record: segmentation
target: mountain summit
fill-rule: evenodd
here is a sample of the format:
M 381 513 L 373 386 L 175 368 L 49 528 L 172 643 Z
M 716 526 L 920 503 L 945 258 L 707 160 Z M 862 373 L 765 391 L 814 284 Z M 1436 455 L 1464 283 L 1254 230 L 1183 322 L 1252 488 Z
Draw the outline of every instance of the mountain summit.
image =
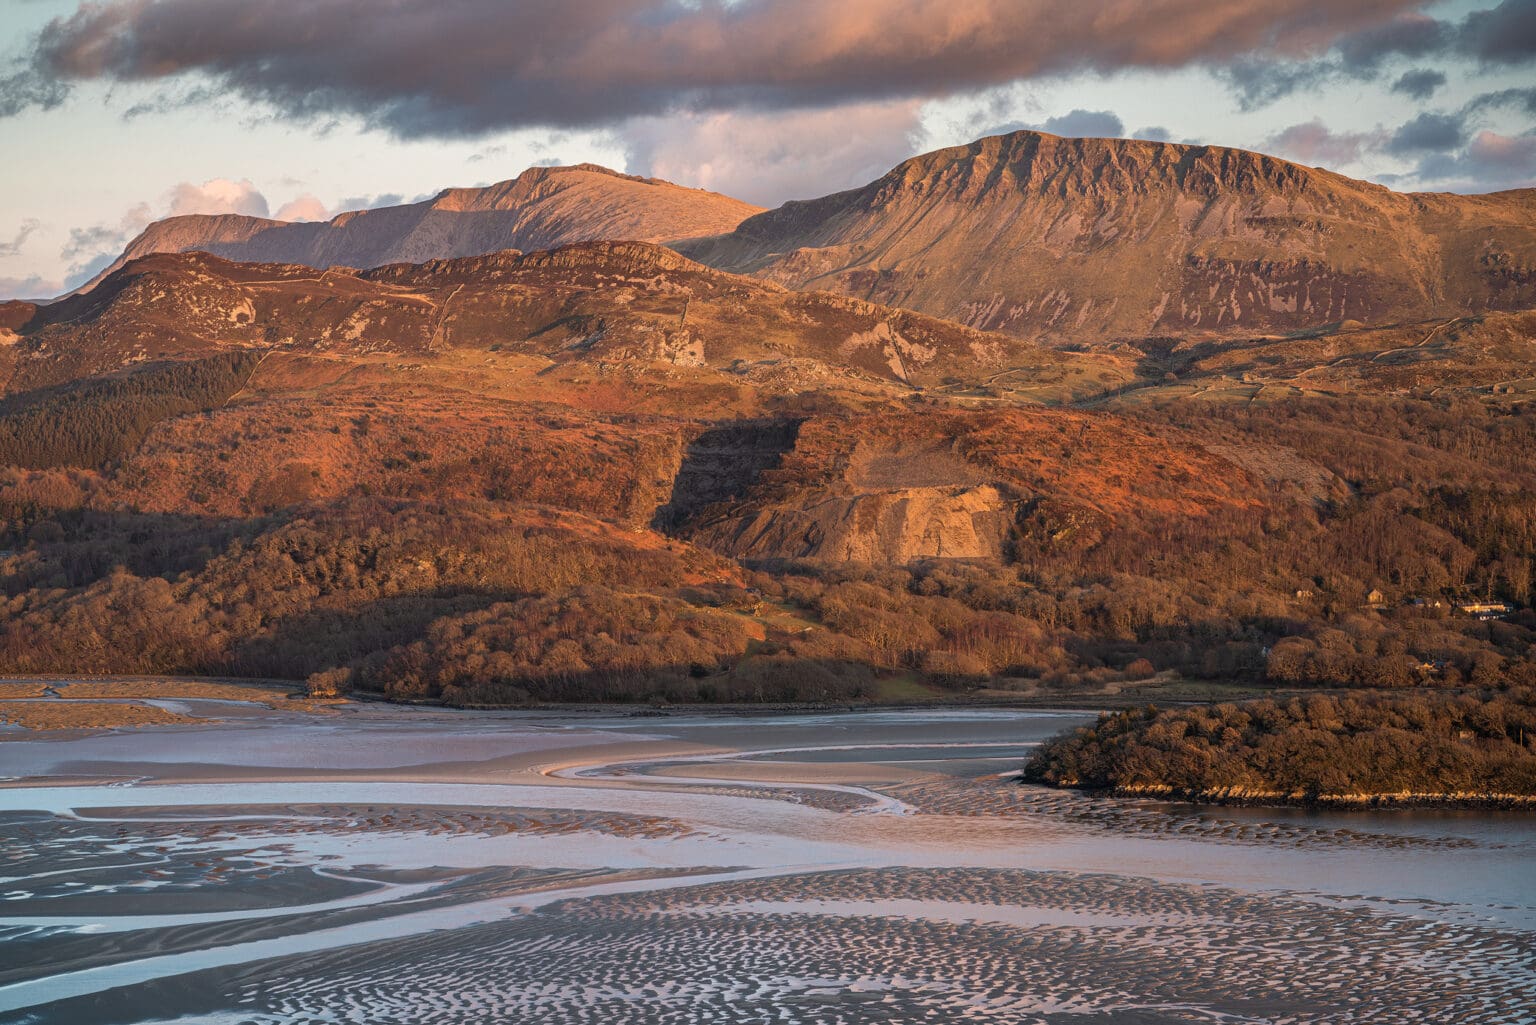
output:
M 1477 196 L 1409 194 L 1245 150 L 1112 139 L 1068 138 L 1024 130 L 914 157 L 865 187 L 785 206 L 748 219 L 723 237 L 683 242 L 678 248 L 703 263 L 801 288 L 827 289 L 1025 337 L 1070 340 L 1196 333 L 1285 332 L 1352 320 L 1377 323 L 1527 307 L 1536 302 L 1536 189 Z
M 721 195 L 654 179 L 622 174 L 594 164 L 565 167 L 535 167 L 511 180 L 480 188 L 453 188 L 418 203 L 342 213 L 327 222 L 288 222 L 238 215 L 188 215 L 157 221 L 130 243 L 122 255 L 81 290 L 88 290 L 130 261 L 154 253 L 202 250 L 235 261 L 296 264 L 320 268 L 337 266 L 368 267 L 479 255 L 508 249 L 545 250 L 584 241 L 603 240 L 665 242 L 726 232 L 761 208 Z

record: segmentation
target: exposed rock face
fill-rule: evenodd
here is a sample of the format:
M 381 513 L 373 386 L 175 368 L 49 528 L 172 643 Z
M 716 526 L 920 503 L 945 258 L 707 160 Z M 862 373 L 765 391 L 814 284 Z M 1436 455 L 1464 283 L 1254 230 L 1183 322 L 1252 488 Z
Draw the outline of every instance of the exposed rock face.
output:
M 677 248 L 705 263 L 798 287 L 827 289 L 1025 337 L 1075 341 L 1198 333 L 1227 334 L 1290 331 L 1350 320 L 1371 324 L 1536 305 L 1536 189 L 1487 195 L 1402 194 L 1336 174 L 1241 150 L 1122 140 L 1066 139 L 1035 132 L 1016 132 L 913 158 L 866 187 L 784 207 L 749 218 L 728 235 L 682 243 Z
M 738 497 L 722 500 L 682 518 L 677 532 L 720 553 L 744 559 L 801 559 L 902 564 L 921 558 L 1008 559 L 1022 542 L 1034 546 L 1092 544 L 1119 520 L 1197 517 L 1256 506 L 1253 481 L 1243 469 L 1189 441 L 1151 433 L 1124 420 L 1036 409 L 966 414 L 886 414 L 854 419 L 818 417 L 805 421 L 779 465 L 759 472 L 757 483 Z
M 593 165 L 532 168 L 515 179 L 482 188 L 449 189 L 430 200 L 412 204 L 344 213 L 325 223 L 294 223 L 235 215 L 187 215 L 152 223 L 111 266 L 81 290 L 88 290 L 129 261 L 154 253 L 202 250 L 236 261 L 296 264 L 319 268 L 340 266 L 364 268 L 483 254 L 507 249 L 542 250 L 588 240 L 669 241 L 725 232 L 761 209 L 731 198 L 658 180 L 624 175 Z
M 693 538 L 712 548 L 746 558 L 806 558 L 874 564 L 902 564 L 924 558 L 1003 559 L 1017 506 L 991 484 L 974 487 L 930 487 L 816 497 L 808 503 L 756 510 L 725 528 L 705 531 Z

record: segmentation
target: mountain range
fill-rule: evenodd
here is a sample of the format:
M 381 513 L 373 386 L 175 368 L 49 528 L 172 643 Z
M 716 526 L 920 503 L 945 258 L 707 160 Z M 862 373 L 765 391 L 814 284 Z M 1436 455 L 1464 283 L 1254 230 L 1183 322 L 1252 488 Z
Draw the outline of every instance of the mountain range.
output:
M 505 249 L 544 250 L 590 240 L 672 241 L 727 231 L 760 208 L 720 195 L 652 179 L 622 174 L 592 165 L 532 168 L 514 179 L 479 188 L 452 188 L 421 202 L 341 213 L 327 222 L 289 222 L 231 214 L 178 216 L 155 222 L 129 243 L 121 255 L 79 291 L 87 291 L 130 260 L 155 253 L 202 250 L 236 261 L 300 264 L 323 269 L 335 266 L 370 268 L 387 264 L 480 255 Z
M 664 242 L 704 264 L 797 288 L 829 290 L 1017 336 L 1067 344 L 1171 336 L 1284 333 L 1346 323 L 1373 325 L 1536 306 L 1536 189 L 1479 196 L 1404 193 L 1244 150 L 1127 140 L 1065 138 L 1022 130 L 915 157 L 862 188 L 764 211 L 723 196 L 587 166 L 532 169 L 516 179 L 480 189 L 453 189 L 422 203 L 342 214 L 329 222 L 291 224 L 231 215 L 176 217 L 150 225 L 88 289 L 129 260 L 151 253 L 204 250 L 233 260 L 363 268 L 516 249 L 527 251 L 598 239 Z
M 1536 677 L 1536 617 L 1523 610 L 1492 626 L 1447 611 L 1475 596 L 1527 607 L 1536 586 L 1536 305 L 1530 191 L 1484 196 L 1406 195 L 1244 151 L 1107 140 L 1068 140 L 1026 131 L 911 159 L 869 187 L 765 212 L 718 195 L 590 168 L 539 168 L 504 184 L 312 224 L 188 217 L 156 224 L 90 288 L 50 303 L 0 302 L 0 671 L 243 674 L 300 678 L 412 700 L 836 700 L 936 696 L 982 687 L 1051 699 L 1064 688 L 1113 689 L 1161 672 L 1221 682 L 1388 686 Z

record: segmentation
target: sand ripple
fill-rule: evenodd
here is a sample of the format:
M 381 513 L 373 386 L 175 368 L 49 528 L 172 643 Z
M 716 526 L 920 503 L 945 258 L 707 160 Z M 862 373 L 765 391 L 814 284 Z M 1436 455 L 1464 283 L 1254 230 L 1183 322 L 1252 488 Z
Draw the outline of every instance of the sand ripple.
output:
M 1081 1023 L 1266 1022 L 1288 1025 L 1408 1022 L 1507 1025 L 1528 1021 L 1536 1000 L 1536 948 L 1526 934 L 1287 898 L 1118 877 L 985 870 L 860 870 L 708 885 L 671 891 L 565 900 L 515 919 L 414 938 L 409 944 L 378 943 L 182 979 L 174 992 L 146 992 L 141 999 L 169 1000 L 182 1014 L 237 1009 L 251 1023 L 347 1022 L 460 1025 L 465 1022 L 724 1023 L 871 1023 L 919 1022 Z M 934 915 L 933 905 L 948 903 L 955 914 Z M 921 900 L 922 916 L 903 912 Z

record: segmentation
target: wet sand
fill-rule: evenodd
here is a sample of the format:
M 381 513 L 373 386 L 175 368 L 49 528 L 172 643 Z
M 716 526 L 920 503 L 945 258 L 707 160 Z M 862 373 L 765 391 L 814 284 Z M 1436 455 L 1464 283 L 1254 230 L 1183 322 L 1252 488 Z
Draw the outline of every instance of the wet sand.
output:
M 0 852 L 0 1023 L 544 1022 L 1287 1022 L 1531 1022 L 1536 1000 L 1536 828 L 1529 816 L 1421 813 L 1295 814 L 1101 800 L 1020 786 L 1006 777 L 1033 744 L 1084 715 L 983 711 L 638 718 L 401 710 L 340 708 L 324 722 L 278 707 L 228 720 L 0 744 Z

